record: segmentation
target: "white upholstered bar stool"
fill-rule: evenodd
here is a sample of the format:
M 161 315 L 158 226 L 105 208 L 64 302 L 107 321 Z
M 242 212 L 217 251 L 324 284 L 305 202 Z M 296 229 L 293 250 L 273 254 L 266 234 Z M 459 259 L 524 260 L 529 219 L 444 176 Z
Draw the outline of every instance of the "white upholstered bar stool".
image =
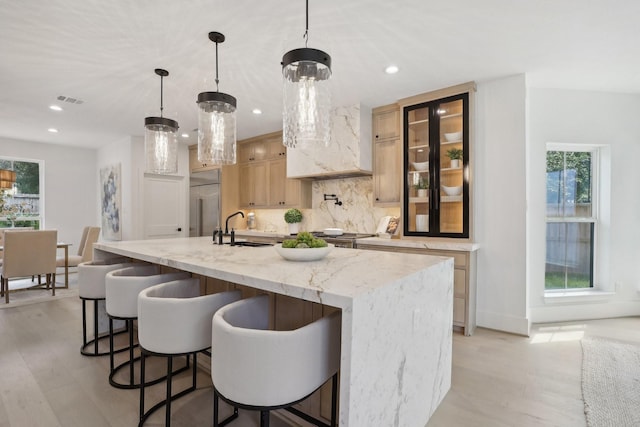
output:
M 138 334 L 141 351 L 140 398 L 140 413 L 139 426 L 143 425 L 147 418 L 158 409 L 165 405 L 165 426 L 169 427 L 171 419 L 171 402 L 196 389 L 197 353 L 211 348 L 211 320 L 215 312 L 221 307 L 240 299 L 242 293 L 238 290 L 200 296 L 200 279 L 191 278 L 165 283 L 145 289 L 138 295 Z M 167 357 L 166 398 L 145 412 L 145 387 L 150 383 L 145 381 L 145 360 L 148 355 Z M 186 355 L 188 364 L 190 355 L 193 355 L 192 386 L 172 396 L 173 357 Z
M 161 274 L 159 266 L 140 264 L 109 272 L 105 278 L 106 296 L 106 309 L 109 319 L 110 351 L 110 369 L 109 382 L 113 387 L 128 389 L 137 388 L 141 385 L 134 380 L 134 364 L 140 357 L 134 357 L 134 349 L 138 346 L 134 344 L 134 333 L 133 322 L 138 318 L 137 303 L 138 293 L 147 288 L 162 283 L 191 277 L 188 272 L 176 272 Z M 126 322 L 129 333 L 129 342 L 125 348 L 129 350 L 129 358 L 115 367 L 115 358 L 113 326 L 113 320 L 122 320 Z M 129 367 L 129 377 L 127 382 L 119 382 L 116 377 L 120 370 Z M 164 378 L 158 378 L 151 383 L 161 382 Z
M 98 310 L 99 301 L 105 301 L 105 277 L 108 272 L 135 265 L 126 258 L 115 258 L 104 261 L 95 261 L 82 263 L 78 265 L 77 278 L 78 284 L 79 296 L 82 301 L 82 325 L 83 343 L 80 351 L 82 355 L 89 356 L 103 356 L 109 354 L 109 351 L 99 352 L 99 340 L 110 337 L 106 333 L 100 338 L 99 333 Z M 93 319 L 93 326 L 94 338 L 88 341 L 87 336 L 86 301 L 92 301 L 94 314 Z M 93 347 L 92 351 L 88 348 Z
M 317 426 L 328 426 L 325 422 L 311 417 L 291 406 L 305 399 L 331 378 L 332 388 L 331 426 L 337 426 L 337 378 L 340 360 L 341 315 L 338 311 L 295 330 L 281 331 L 269 330 L 269 302 L 267 294 L 245 299 L 221 308 L 212 318 L 212 341 L 211 372 L 214 388 L 214 427 L 225 425 L 237 416 L 237 411 L 225 420 L 219 422 L 219 398 L 236 407 L 260 411 L 261 427 L 269 427 L 269 410 L 283 408 Z

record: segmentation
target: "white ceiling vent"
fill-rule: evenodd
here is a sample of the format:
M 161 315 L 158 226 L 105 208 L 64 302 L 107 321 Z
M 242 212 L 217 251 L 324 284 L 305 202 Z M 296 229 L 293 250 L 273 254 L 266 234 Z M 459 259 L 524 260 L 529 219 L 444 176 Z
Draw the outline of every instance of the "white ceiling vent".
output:
M 56 98 L 60 101 L 62 101 L 74 104 L 81 104 L 85 101 L 74 98 L 63 96 L 59 96 Z

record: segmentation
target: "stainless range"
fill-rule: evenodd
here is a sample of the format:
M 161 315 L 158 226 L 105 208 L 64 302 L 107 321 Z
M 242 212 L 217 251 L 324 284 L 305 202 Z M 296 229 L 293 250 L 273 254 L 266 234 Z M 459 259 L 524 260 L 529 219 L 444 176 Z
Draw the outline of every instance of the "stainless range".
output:
M 346 232 L 339 236 L 330 236 L 325 234 L 321 231 L 313 232 L 311 233 L 315 236 L 323 239 L 329 243 L 342 248 L 355 248 L 355 240 L 359 238 L 372 237 L 376 236 L 374 234 L 364 233 L 350 233 Z

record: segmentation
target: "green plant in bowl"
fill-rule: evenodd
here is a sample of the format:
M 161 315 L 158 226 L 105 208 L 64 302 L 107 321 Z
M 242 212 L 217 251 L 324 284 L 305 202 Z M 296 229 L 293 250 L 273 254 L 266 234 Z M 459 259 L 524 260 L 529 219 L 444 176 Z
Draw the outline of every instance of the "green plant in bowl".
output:
M 296 239 L 288 239 L 283 241 L 282 246 L 284 248 L 316 248 L 327 247 L 327 242 L 323 239 L 314 237 L 311 233 L 307 232 L 301 232 L 297 234 Z

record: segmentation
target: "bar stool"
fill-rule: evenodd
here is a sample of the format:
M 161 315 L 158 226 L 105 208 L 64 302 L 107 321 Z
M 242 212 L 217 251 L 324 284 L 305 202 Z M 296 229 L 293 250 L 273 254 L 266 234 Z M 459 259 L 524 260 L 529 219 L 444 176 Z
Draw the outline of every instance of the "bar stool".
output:
M 79 296 L 82 301 L 82 325 L 83 343 L 80 351 L 82 355 L 89 356 L 103 356 L 109 354 L 108 350 L 100 353 L 99 348 L 99 340 L 109 338 L 108 333 L 99 338 L 98 305 L 99 301 L 105 301 L 105 275 L 111 271 L 135 265 L 127 259 L 123 258 L 114 258 L 109 260 L 99 261 L 92 261 L 79 264 L 77 274 Z M 86 301 L 93 301 L 94 316 L 93 323 L 94 339 L 87 341 Z M 93 344 L 93 351 L 86 349 Z M 125 330 L 117 333 L 127 332 Z
M 138 265 L 112 271 L 107 274 L 105 279 L 106 291 L 106 309 L 109 319 L 110 353 L 110 366 L 109 383 L 116 388 L 131 389 L 140 387 L 140 383 L 136 383 L 134 379 L 134 364 L 140 357 L 134 357 L 134 349 L 138 346 L 134 344 L 133 322 L 138 318 L 137 305 L 137 298 L 140 291 L 157 284 L 191 277 L 188 272 L 177 272 L 160 274 L 160 267 L 156 265 Z M 129 339 L 128 346 L 124 348 L 129 350 L 129 359 L 115 367 L 115 358 L 113 326 L 113 320 L 125 320 L 129 333 Z M 129 379 L 127 383 L 118 382 L 115 377 L 119 371 L 125 367 L 129 367 Z M 164 378 L 158 378 L 151 383 L 161 382 Z
M 269 427 L 269 410 L 283 408 L 317 426 L 327 426 L 327 424 L 304 413 L 291 406 L 305 399 L 331 378 L 332 388 L 331 426 L 336 426 L 337 390 L 337 378 L 340 360 L 341 315 L 338 311 L 295 330 L 283 331 L 269 330 L 269 301 L 267 295 L 260 295 L 225 306 L 215 313 L 212 320 L 212 342 L 211 375 L 214 387 L 214 427 L 225 425 L 238 416 L 235 407 L 260 411 L 261 427 Z M 234 414 L 219 423 L 219 398 L 234 406 Z
M 138 295 L 138 334 L 141 351 L 140 398 L 140 413 L 139 426 L 142 426 L 149 416 L 162 406 L 166 406 L 165 415 L 165 425 L 169 427 L 171 419 L 171 402 L 195 390 L 196 386 L 197 354 L 211 348 L 211 320 L 214 314 L 220 307 L 240 299 L 242 293 L 238 290 L 200 296 L 199 279 L 192 278 L 165 283 L 145 289 Z M 145 358 L 151 356 L 167 357 L 166 398 L 145 412 L 145 387 L 151 383 L 145 382 Z M 173 357 L 178 356 L 187 356 L 187 364 L 191 354 L 193 356 L 192 386 L 172 396 Z

